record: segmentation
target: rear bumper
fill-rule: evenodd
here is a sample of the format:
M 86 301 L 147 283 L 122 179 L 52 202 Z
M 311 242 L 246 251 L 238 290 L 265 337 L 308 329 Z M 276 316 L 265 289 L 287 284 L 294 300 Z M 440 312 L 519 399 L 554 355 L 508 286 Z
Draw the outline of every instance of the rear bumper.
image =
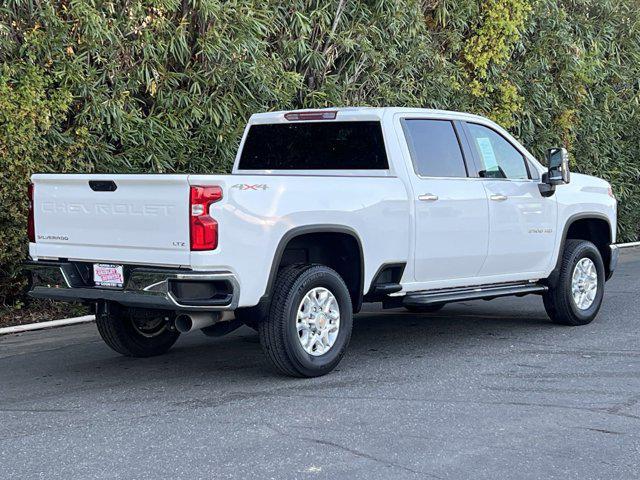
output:
M 90 264 L 71 262 L 37 261 L 25 263 L 24 269 L 31 272 L 31 288 L 28 296 L 63 301 L 71 301 L 90 302 L 102 300 L 116 302 L 125 306 L 180 311 L 219 311 L 236 310 L 239 298 L 239 285 L 237 279 L 230 271 L 195 271 L 183 269 L 171 269 L 135 266 L 125 266 L 125 285 L 121 289 L 97 287 L 93 285 Z

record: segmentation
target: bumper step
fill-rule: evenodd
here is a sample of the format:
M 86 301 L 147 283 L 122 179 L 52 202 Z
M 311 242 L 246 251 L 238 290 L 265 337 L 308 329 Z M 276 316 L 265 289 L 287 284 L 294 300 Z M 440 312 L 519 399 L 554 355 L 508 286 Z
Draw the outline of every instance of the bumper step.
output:
M 182 311 L 202 310 L 207 311 L 219 311 L 234 310 L 237 306 L 239 298 L 239 285 L 235 277 L 231 272 L 221 271 L 198 271 L 175 269 L 156 268 L 141 266 L 127 266 L 124 287 L 118 289 L 94 286 L 82 264 L 65 261 L 39 261 L 26 263 L 24 269 L 30 271 L 31 283 L 30 297 L 72 302 L 112 301 L 127 306 L 133 307 Z M 208 298 L 203 291 L 212 293 Z

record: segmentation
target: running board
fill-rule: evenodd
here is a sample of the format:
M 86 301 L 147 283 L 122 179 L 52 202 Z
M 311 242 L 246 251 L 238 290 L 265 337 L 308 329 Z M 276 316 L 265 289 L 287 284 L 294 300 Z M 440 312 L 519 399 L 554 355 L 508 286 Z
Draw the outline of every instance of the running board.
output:
M 488 300 L 499 297 L 508 296 L 520 296 L 545 292 L 549 287 L 537 284 L 511 284 L 507 285 L 497 285 L 481 287 L 470 287 L 422 292 L 408 293 L 403 297 L 403 306 L 418 306 L 470 300 L 484 299 Z

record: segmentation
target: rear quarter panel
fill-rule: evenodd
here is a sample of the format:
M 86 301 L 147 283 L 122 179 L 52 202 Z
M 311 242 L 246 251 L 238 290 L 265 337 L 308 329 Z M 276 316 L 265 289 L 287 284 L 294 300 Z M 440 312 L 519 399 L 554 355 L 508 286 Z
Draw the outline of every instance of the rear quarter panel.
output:
M 409 241 L 409 209 L 407 193 L 403 183 L 396 177 L 357 177 L 278 175 L 240 175 L 227 176 L 189 176 L 191 185 L 220 185 L 223 189 L 223 200 L 212 205 L 210 214 L 219 223 L 219 246 L 214 252 L 191 252 L 191 265 L 196 270 L 226 269 L 237 275 L 241 288 L 239 306 L 254 306 L 265 293 L 274 258 L 280 242 L 290 230 L 305 226 L 326 226 L 345 227 L 355 232 L 361 244 L 364 258 L 364 291 L 366 292 L 378 268 L 385 263 L 407 261 Z

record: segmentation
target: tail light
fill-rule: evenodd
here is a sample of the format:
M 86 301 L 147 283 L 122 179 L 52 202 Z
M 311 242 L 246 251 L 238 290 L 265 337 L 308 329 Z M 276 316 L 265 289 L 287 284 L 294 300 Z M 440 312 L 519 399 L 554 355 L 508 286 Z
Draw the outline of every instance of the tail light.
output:
M 191 186 L 190 191 L 190 246 L 192 251 L 213 250 L 217 248 L 218 242 L 218 223 L 209 214 L 209 209 L 210 205 L 222 199 L 222 189 L 217 186 Z
M 29 242 L 35 243 L 35 233 L 34 210 L 34 186 L 31 182 L 28 187 L 28 210 L 27 231 Z

